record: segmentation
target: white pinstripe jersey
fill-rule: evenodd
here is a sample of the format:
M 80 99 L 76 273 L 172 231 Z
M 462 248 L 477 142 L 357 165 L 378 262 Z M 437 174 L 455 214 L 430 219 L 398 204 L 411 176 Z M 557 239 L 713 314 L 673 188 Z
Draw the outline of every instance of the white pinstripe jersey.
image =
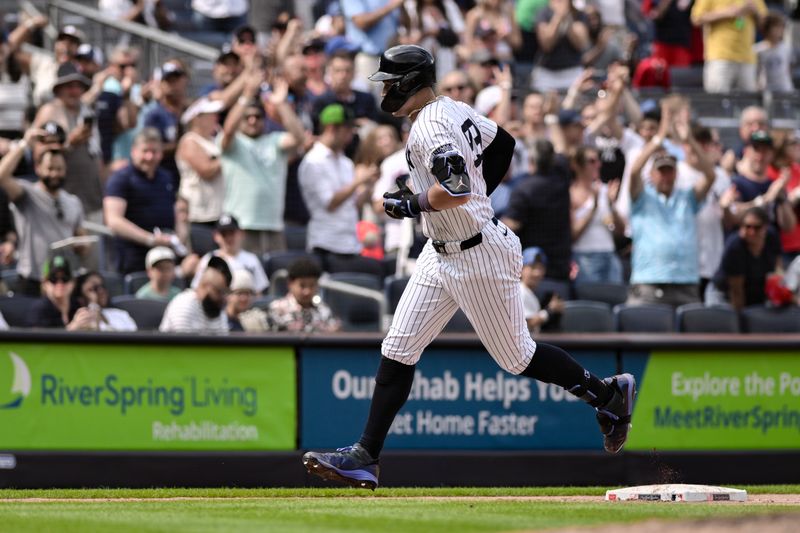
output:
M 497 124 L 479 114 L 467 105 L 441 96 L 421 110 L 411 128 L 406 149 L 406 157 L 410 171 L 412 191 L 419 192 L 437 184 L 438 180 L 431 172 L 433 154 L 436 150 L 451 144 L 464 158 L 471 185 L 471 197 L 467 203 L 459 207 L 437 212 L 424 212 L 422 216 L 424 234 L 434 240 L 449 241 L 461 241 L 476 235 L 495 214 L 486 193 L 486 184 L 483 177 L 482 164 L 483 151 L 493 140 L 497 131 Z

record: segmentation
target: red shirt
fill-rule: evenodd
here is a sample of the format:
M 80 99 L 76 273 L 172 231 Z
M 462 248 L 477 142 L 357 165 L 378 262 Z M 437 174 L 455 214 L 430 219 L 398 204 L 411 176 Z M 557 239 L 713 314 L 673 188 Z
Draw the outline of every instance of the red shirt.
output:
M 796 252 L 800 251 L 800 222 L 789 232 L 781 232 L 781 241 L 784 252 Z M 787 193 L 791 193 L 795 189 L 800 187 L 800 164 L 796 163 L 791 163 L 791 175 L 786 188 Z M 767 171 L 767 175 L 770 180 L 775 181 L 780 175 L 780 170 L 774 166 L 770 166 Z M 796 207 L 794 212 L 798 217 L 798 221 L 800 221 L 800 209 Z

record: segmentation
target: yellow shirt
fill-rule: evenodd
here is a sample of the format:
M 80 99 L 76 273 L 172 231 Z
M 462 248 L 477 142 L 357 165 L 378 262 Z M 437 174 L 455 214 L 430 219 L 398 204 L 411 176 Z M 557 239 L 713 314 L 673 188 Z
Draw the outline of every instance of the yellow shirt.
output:
M 705 60 L 724 60 L 742 63 L 756 63 L 756 55 L 752 48 L 755 41 L 756 25 L 753 15 L 743 17 L 722 19 L 712 23 L 704 25 L 704 36 Z M 693 21 L 708 13 L 728 8 L 732 5 L 743 5 L 746 0 L 697 0 L 692 8 L 691 17 Z M 767 14 L 767 8 L 763 0 L 753 0 L 757 10 L 762 17 Z

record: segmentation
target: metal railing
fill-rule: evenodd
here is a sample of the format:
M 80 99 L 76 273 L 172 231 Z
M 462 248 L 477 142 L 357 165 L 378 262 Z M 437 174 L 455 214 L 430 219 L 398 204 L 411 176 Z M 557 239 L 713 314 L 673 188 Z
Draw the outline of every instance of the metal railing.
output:
M 186 61 L 191 66 L 191 86 L 195 89 L 212 81 L 211 70 L 220 50 L 215 48 L 168 32 L 136 23 L 110 18 L 96 9 L 68 0 L 49 0 L 47 4 L 48 16 L 52 25 L 57 28 L 67 24 L 73 24 L 86 33 L 88 41 L 102 50 L 107 57 L 114 47 L 121 44 L 140 48 L 139 72 L 143 80 L 149 78 L 156 67 L 160 66 L 166 60 L 176 58 Z M 52 38 L 49 31 L 47 37 Z

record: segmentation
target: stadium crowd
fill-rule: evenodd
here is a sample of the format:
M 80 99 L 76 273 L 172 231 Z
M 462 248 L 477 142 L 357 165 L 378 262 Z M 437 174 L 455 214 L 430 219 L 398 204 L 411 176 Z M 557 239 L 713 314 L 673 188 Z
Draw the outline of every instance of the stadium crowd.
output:
M 189 90 L 193 65 L 176 57 L 150 73 L 139 70 L 140 50 L 122 43 L 89 43 L 80 27 L 61 26 L 48 54 L 25 46 L 49 23 L 46 17 L 19 16 L 19 23 L 3 35 L 1 100 L 22 94 L 29 107 L 25 124 L 0 130 L 0 261 L 5 294 L 36 298 L 24 325 L 82 330 L 136 330 L 137 322 L 113 303 L 137 298 L 158 301 L 161 331 L 337 331 L 342 325 L 319 295 L 323 272 L 368 272 L 379 278 L 409 275 L 423 239 L 419 223 L 402 223 L 384 216 L 381 196 L 409 173 L 402 143 L 410 125 L 380 111 L 380 85 L 367 82 L 383 50 L 396 43 L 420 44 L 435 53 L 439 94 L 467 103 L 509 131 L 517 141 L 512 167 L 491 200 L 497 214 L 522 239 L 525 308 L 531 330 L 556 329 L 570 288 L 595 283 L 622 285 L 629 304 L 728 304 L 734 308 L 798 305 L 800 286 L 800 129 L 771 127 L 767 109 L 751 104 L 740 113 L 738 139 L 724 146 L 719 132 L 693 109 L 693 96 L 792 93 L 796 14 L 788 3 L 756 0 L 338 0 L 301 3 L 276 13 L 268 32 L 247 25 L 248 0 L 192 1 L 197 27 L 227 36 L 213 67 L 213 83 L 194 94 Z M 99 0 L 99 7 L 113 16 L 165 29 L 174 21 L 163 2 Z M 671 87 L 673 67 L 702 67 L 702 90 Z M 113 236 L 105 248 L 90 236 L 100 225 Z M 275 264 L 286 257 L 284 281 L 274 283 Z M 110 284 L 123 281 L 128 296 L 111 297 Z M 307 256 L 298 252 L 293 236 L 302 235 Z M 311 4 L 316 14 L 311 26 L 302 22 Z M 545 283 L 568 291 L 540 291 Z

